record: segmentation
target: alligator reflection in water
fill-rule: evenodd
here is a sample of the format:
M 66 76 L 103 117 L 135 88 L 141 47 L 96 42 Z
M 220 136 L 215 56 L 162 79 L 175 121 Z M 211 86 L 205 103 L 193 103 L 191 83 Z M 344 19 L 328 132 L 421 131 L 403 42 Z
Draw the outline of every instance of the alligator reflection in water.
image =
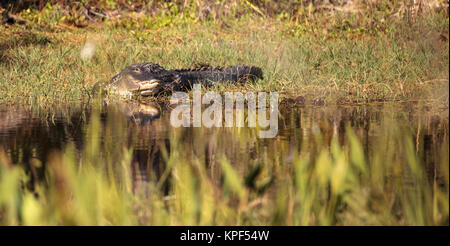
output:
M 68 143 L 73 144 L 80 160 L 83 153 L 84 141 L 91 136 L 84 137 L 88 126 L 91 110 L 83 105 L 58 109 L 54 115 L 44 114 L 15 107 L 8 107 L 0 110 L 0 149 L 7 151 L 12 163 L 24 165 L 30 177 L 27 187 L 33 191 L 35 183 L 44 180 L 46 159 L 52 151 L 62 151 Z M 158 178 L 162 169 L 161 156 L 158 141 L 168 142 L 168 140 L 157 136 L 158 130 L 152 127 L 152 120 L 159 118 L 159 108 L 149 104 L 137 104 L 135 101 L 108 106 L 102 114 L 102 122 L 105 128 L 100 138 L 105 138 L 106 133 L 117 130 L 117 134 L 125 130 L 125 136 L 115 136 L 113 141 L 122 147 L 133 147 L 131 169 L 132 173 L 133 191 L 137 193 L 140 189 L 145 189 L 144 183 L 149 181 L 150 166 Z M 152 142 L 144 144 L 133 143 L 133 135 L 146 137 L 141 138 Z M 110 125 L 106 124 L 109 118 Z M 164 188 L 168 188 L 167 183 Z
M 111 115 L 112 119 L 119 117 L 127 119 L 127 136 L 128 142 L 125 146 L 133 148 L 131 163 L 131 169 L 133 192 L 137 195 L 142 195 L 147 196 L 149 192 L 148 189 L 148 183 L 151 182 L 150 175 L 154 175 L 155 180 L 159 180 L 165 168 L 161 148 L 166 150 L 170 148 L 168 138 L 160 135 L 161 129 L 159 129 L 157 123 L 153 124 L 154 120 L 159 119 L 160 115 L 159 105 L 148 103 L 140 103 L 136 101 L 131 101 L 126 103 L 120 103 L 113 105 L 109 105 L 106 111 Z M 167 195 L 169 186 L 165 181 L 163 189 Z
M 253 137 L 242 140 L 239 135 L 256 136 L 255 129 L 249 128 L 172 128 L 169 123 L 170 110 L 159 110 L 160 105 L 138 104 L 129 104 L 109 105 L 101 116 L 102 127 L 99 136 L 103 145 L 110 145 L 111 149 L 106 150 L 110 155 L 112 166 L 121 166 L 113 162 L 119 160 L 124 147 L 132 148 L 131 173 L 133 184 L 133 191 L 137 194 L 149 194 L 147 182 L 158 182 L 166 167 L 165 153 L 169 153 L 171 148 L 170 137 L 175 132 L 179 138 L 177 144 L 185 149 L 188 155 L 204 158 L 212 182 L 220 182 L 221 171 L 216 162 L 223 154 L 237 170 L 244 173 L 253 165 L 260 163 L 268 166 L 277 164 L 290 163 L 295 152 L 300 152 L 302 142 L 315 141 L 314 134 L 320 132 L 324 136 L 325 144 L 329 144 L 333 136 L 339 136 L 340 145 L 346 145 L 345 126 L 349 124 L 361 140 L 367 156 L 378 149 L 377 139 L 389 133 L 390 123 L 395 122 L 401 130 L 407 132 L 415 141 L 417 151 L 428 172 L 431 179 L 439 179 L 440 148 L 448 142 L 448 109 L 438 111 L 418 108 L 415 104 L 408 104 L 401 108 L 391 105 L 348 107 L 310 107 L 286 109 L 280 109 L 278 137 L 271 139 L 260 139 Z M 91 112 L 84 104 L 74 107 L 60 108 L 54 116 L 50 116 L 18 108 L 4 108 L 0 110 L 0 147 L 6 151 L 13 162 L 25 166 L 31 177 L 28 187 L 33 190 L 34 183 L 44 180 L 46 158 L 52 150 L 62 150 L 69 143 L 76 147 L 80 159 L 89 136 L 85 137 Z M 167 181 L 163 187 L 165 195 L 169 193 L 169 185 Z

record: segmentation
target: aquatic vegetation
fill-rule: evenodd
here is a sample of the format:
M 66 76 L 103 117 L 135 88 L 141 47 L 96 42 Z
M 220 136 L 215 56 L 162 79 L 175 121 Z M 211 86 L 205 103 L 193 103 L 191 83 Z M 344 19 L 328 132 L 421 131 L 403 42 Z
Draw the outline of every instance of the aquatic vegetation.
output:
M 145 143 L 138 136 L 152 132 L 149 128 L 141 127 L 131 135 L 134 148 L 125 144 L 130 137 L 116 129 L 126 127 L 126 121 L 108 117 L 105 123 L 101 123 L 99 113 L 93 113 L 83 134 L 84 144 L 80 155 L 75 145 L 70 143 L 61 151 L 53 151 L 44 162 L 32 161 L 32 168 L 12 162 L 9 154 L 0 148 L 0 224 L 5 225 L 448 225 L 449 212 L 448 141 L 448 129 L 440 132 L 442 141 L 434 155 L 432 166 L 424 165 L 425 156 L 422 133 L 415 134 L 400 126 L 395 119 L 384 123 L 387 127 L 378 129 L 376 141 L 369 148 L 361 143 L 359 130 L 348 125 L 341 135 L 335 133 L 330 135 L 313 124 L 311 133 L 297 135 L 289 141 L 282 141 L 278 138 L 261 140 L 257 138 L 256 129 L 248 128 L 172 128 L 167 140 Z M 237 151 L 244 146 L 253 146 L 251 155 Z M 145 157 L 146 163 L 152 163 L 150 170 L 141 168 L 140 159 Z M 43 171 L 39 180 L 31 180 L 34 173 Z M 144 177 L 142 172 L 147 172 L 149 177 Z

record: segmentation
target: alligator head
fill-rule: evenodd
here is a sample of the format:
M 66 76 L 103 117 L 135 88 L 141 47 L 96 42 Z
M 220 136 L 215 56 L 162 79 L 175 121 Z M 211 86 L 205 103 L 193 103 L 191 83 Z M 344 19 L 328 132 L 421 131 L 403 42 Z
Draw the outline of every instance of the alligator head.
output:
M 159 75 L 166 70 L 156 64 L 150 63 L 143 63 L 145 64 L 140 64 L 128 66 L 120 73 L 112 78 L 111 83 L 106 87 L 110 90 L 115 93 L 119 94 L 123 96 L 135 95 L 139 95 L 146 96 L 153 95 L 159 92 L 161 85 L 162 80 Z

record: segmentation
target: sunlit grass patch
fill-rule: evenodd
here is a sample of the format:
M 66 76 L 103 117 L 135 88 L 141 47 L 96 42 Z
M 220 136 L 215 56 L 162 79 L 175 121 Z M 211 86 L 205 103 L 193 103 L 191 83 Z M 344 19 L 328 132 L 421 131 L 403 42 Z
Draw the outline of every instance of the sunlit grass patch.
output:
M 401 20 L 393 22 L 391 31 L 364 34 L 360 37 L 349 37 L 342 31 L 337 31 L 335 36 L 320 32 L 306 32 L 299 35 L 286 33 L 286 29 L 293 28 L 298 24 L 274 19 L 246 18 L 187 23 L 159 29 L 133 28 L 129 29 L 104 26 L 91 26 L 81 29 L 56 25 L 58 32 L 31 24 L 24 26 L 2 26 L 0 57 L 0 103 L 20 103 L 45 105 L 69 101 L 84 101 L 90 98 L 91 88 L 96 82 L 107 82 L 124 67 L 133 64 L 151 61 L 170 69 L 203 66 L 224 66 L 240 64 L 247 64 L 262 67 L 264 80 L 244 85 L 226 85 L 209 89 L 223 91 L 279 91 L 290 97 L 305 96 L 307 101 L 319 98 L 329 103 L 345 103 L 398 100 L 441 98 L 447 100 L 449 58 L 448 53 L 448 41 L 444 40 L 448 22 L 441 21 L 441 16 L 417 19 L 411 27 Z M 96 48 L 90 50 L 89 56 L 85 56 L 86 43 Z

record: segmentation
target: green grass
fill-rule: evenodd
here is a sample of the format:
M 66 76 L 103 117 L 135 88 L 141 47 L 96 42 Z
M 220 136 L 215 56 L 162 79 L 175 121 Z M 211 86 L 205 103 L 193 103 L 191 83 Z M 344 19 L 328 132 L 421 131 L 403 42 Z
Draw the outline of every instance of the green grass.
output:
M 34 191 L 26 189 L 31 173 L 27 173 L 21 163 L 11 163 L 8 155 L 0 147 L 0 225 L 7 225 L 449 225 L 448 139 L 442 143 L 434 168 L 435 175 L 431 179 L 421 161 L 423 157 L 412 137 L 416 134 L 400 127 L 394 119 L 385 121 L 386 126 L 379 129 L 377 140 L 372 144 L 369 153 L 364 149 L 359 140 L 358 133 L 347 127 L 345 136 L 337 136 L 329 141 L 328 136 L 317 133 L 300 137 L 291 158 L 287 158 L 290 147 L 289 141 L 262 141 L 257 138 L 257 129 L 242 128 L 222 129 L 194 129 L 187 139 L 185 133 L 188 129 L 179 128 L 170 130 L 170 153 L 160 142 L 156 142 L 162 152 L 164 165 L 159 180 L 151 169 L 149 183 L 140 183 L 140 189 L 149 191 L 147 196 L 132 183 L 132 150 L 118 144 L 126 141 L 127 135 L 118 131 L 126 121 L 108 117 L 105 125 L 101 125 L 99 114 L 94 113 L 84 134 L 83 156 L 79 159 L 73 146 L 69 144 L 63 152 L 54 152 L 44 162 L 32 162 L 30 168 L 46 171 L 41 181 L 33 181 Z M 253 145 L 258 158 L 251 160 L 239 157 L 239 152 L 233 150 Z M 214 164 L 207 161 L 209 157 L 206 148 L 212 143 L 216 145 L 214 152 L 215 158 Z M 167 180 L 170 189 L 167 195 L 162 188 Z M 103 140 L 98 136 L 102 131 L 106 135 Z M 194 149 L 185 149 L 188 145 L 198 147 Z M 209 136 L 209 141 L 205 141 L 205 135 Z
M 144 25 L 120 26 L 121 20 L 90 25 L 83 29 L 48 20 L 40 25 L 32 21 L 26 25 L 0 26 L 0 103 L 5 104 L 23 103 L 33 105 L 47 105 L 70 101 L 82 101 L 87 99 L 90 90 L 96 82 L 107 81 L 127 65 L 150 61 L 158 63 L 167 68 L 177 68 L 203 65 L 222 66 L 241 64 L 260 66 L 263 70 L 265 78 L 255 84 L 219 86 L 213 90 L 224 91 L 278 91 L 289 97 L 304 96 L 308 102 L 320 98 L 330 104 L 394 100 L 431 99 L 448 104 L 449 67 L 448 16 L 441 13 L 428 13 L 416 18 L 413 22 L 406 18 L 394 19 L 377 27 L 370 28 L 369 23 L 373 19 L 341 16 L 333 17 L 328 24 L 321 24 L 319 17 L 312 18 L 308 24 L 298 19 L 275 17 L 260 17 L 253 15 L 245 15 L 238 18 L 222 18 L 200 21 L 182 17 L 174 17 L 165 25 L 145 25 L 145 21 L 139 18 L 130 20 Z M 85 43 L 90 41 L 96 44 L 96 52 L 92 59 L 82 61 L 80 52 Z M 166 20 L 162 17 L 155 17 L 154 23 L 161 23 Z M 358 21 L 363 23 L 357 27 Z
M 210 89 L 220 91 L 278 91 L 285 97 L 305 96 L 308 104 L 319 98 L 330 104 L 340 104 L 398 100 L 407 101 L 423 99 L 438 103 L 436 108 L 448 108 L 449 70 L 448 14 L 444 11 L 428 12 L 416 15 L 401 6 L 407 1 L 381 1 L 379 5 L 364 4 L 361 14 L 331 14 L 317 10 L 315 6 L 300 5 L 305 1 L 290 1 L 286 6 L 270 0 L 255 6 L 251 1 L 224 1 L 230 8 L 213 8 L 206 14 L 199 10 L 209 1 L 193 0 L 165 3 L 157 1 L 158 7 L 143 6 L 145 15 L 139 15 L 134 7 L 126 6 L 122 16 L 105 21 L 87 19 L 80 4 L 69 10 L 58 5 L 48 5 L 41 9 L 22 9 L 17 14 L 29 21 L 26 25 L 0 25 L 0 105 L 11 104 L 31 105 L 49 109 L 68 102 L 81 102 L 89 99 L 92 86 L 98 82 L 105 82 L 130 64 L 151 61 L 170 69 L 203 65 L 220 66 L 243 64 L 259 66 L 263 69 L 264 79 L 255 83 L 240 85 L 225 84 Z M 146 186 L 149 197 L 134 194 L 131 176 L 133 150 L 116 143 L 125 142 L 124 133 L 116 132 L 124 122 L 109 119 L 105 128 L 101 124 L 95 113 L 85 134 L 82 159 L 78 159 L 75 148 L 69 144 L 64 151 L 52 153 L 46 161 L 30 163 L 36 169 L 46 169 L 43 182 L 36 182 L 34 193 L 24 187 L 31 177 L 19 163 L 12 163 L 8 154 L 0 148 L 0 225 L 449 225 L 448 134 L 434 166 L 441 175 L 438 180 L 429 180 L 422 162 L 423 154 L 417 150 L 424 141 L 413 144 L 412 132 L 401 130 L 397 122 L 387 122 L 370 152 L 364 150 L 356 133 L 348 127 L 346 135 L 331 139 L 317 133 L 308 138 L 299 138 L 297 146 L 302 146 L 287 159 L 289 144 L 285 141 L 260 141 L 256 136 L 257 129 L 198 129 L 193 131 L 190 142 L 183 140 L 183 129 L 171 129 L 170 134 L 170 153 L 161 145 L 165 166 L 161 181 L 153 177 Z M 207 169 L 205 131 L 213 135 L 217 145 L 215 169 Z M 234 150 L 244 146 L 255 146 L 257 161 L 237 158 L 240 152 L 232 152 L 222 143 L 235 143 Z M 80 1 L 96 6 L 98 12 L 116 9 L 118 1 Z M 95 55 L 90 59 L 82 60 L 80 53 L 84 45 L 90 42 L 96 45 Z M 162 192 L 165 180 L 170 183 L 169 195 Z M 187 151 L 185 146 L 200 146 L 197 150 Z M 101 142 L 98 134 L 103 131 L 106 137 Z M 179 6 L 182 2 L 188 3 L 183 12 Z

